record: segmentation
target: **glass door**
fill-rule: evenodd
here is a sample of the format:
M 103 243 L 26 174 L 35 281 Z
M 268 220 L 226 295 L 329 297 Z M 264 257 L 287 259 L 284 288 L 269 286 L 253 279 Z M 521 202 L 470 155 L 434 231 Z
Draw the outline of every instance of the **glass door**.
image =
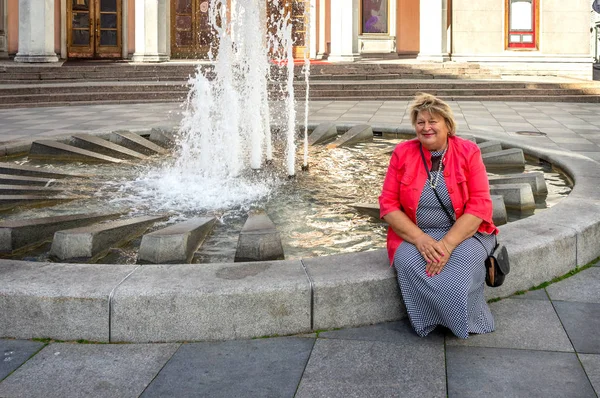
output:
M 171 56 L 174 58 L 205 58 L 210 48 L 212 37 L 212 31 L 209 25 L 209 0 L 171 0 Z
M 68 40 L 68 58 L 121 58 L 121 16 L 120 1 L 116 0 L 69 0 L 67 42 Z

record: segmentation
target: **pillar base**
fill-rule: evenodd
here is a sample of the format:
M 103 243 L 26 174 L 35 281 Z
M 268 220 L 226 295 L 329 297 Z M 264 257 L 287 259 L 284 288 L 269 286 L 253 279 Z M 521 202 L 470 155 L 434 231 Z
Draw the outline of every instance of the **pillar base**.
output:
M 444 53 L 442 54 L 420 54 L 417 56 L 417 60 L 422 61 L 444 62 L 450 61 L 450 57 L 448 53 Z
M 57 62 L 60 60 L 56 54 L 34 55 L 30 55 L 17 53 L 14 59 L 14 62 L 25 63 L 48 63 Z
M 132 63 L 133 62 L 164 62 L 169 61 L 170 57 L 168 55 L 164 54 L 134 54 L 131 58 Z

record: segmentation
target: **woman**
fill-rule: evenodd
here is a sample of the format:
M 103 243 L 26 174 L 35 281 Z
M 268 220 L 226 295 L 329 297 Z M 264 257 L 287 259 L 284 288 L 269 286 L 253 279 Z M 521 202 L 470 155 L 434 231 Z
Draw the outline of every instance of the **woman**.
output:
M 420 337 L 427 336 L 438 324 L 447 327 L 459 338 L 468 338 L 469 333 L 486 333 L 494 331 L 494 321 L 484 297 L 485 259 L 493 248 L 498 231 L 492 221 L 492 203 L 489 191 L 489 183 L 479 148 L 472 142 L 455 136 L 456 124 L 449 105 L 430 94 L 419 94 L 410 108 L 411 120 L 416 132 L 416 138 L 399 144 L 393 152 L 380 199 L 381 216 L 389 225 L 387 244 L 390 260 L 396 269 L 399 284 L 412 326 Z

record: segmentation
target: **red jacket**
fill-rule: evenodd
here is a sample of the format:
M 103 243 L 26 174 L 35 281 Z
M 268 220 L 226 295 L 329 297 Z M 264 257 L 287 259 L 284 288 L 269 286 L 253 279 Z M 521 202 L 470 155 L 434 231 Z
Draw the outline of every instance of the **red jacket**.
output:
M 493 211 L 488 179 L 479 148 L 475 143 L 455 136 L 449 136 L 448 141 L 448 149 L 444 159 L 444 176 L 450 198 L 457 218 L 466 213 L 474 215 L 484 220 L 478 228 L 478 232 L 498 234 L 498 230 L 491 220 Z M 402 210 L 416 225 L 416 215 L 418 204 L 427 176 L 420 154 L 420 144 L 417 138 L 398 144 L 392 155 L 379 200 L 381 217 L 395 210 Z M 388 253 L 391 263 L 397 248 L 403 240 L 389 227 L 387 235 L 387 243 Z M 427 149 L 422 148 L 429 168 L 431 168 L 431 154 Z

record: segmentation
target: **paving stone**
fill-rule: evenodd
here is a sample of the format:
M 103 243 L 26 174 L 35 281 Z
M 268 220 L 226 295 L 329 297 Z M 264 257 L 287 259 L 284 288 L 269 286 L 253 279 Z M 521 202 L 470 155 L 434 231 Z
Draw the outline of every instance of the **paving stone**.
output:
M 523 397 L 558 398 L 571 397 L 590 398 L 597 397 L 575 354 L 567 353 L 521 350 L 489 348 L 459 347 L 448 347 L 446 353 L 448 384 L 448 396 L 464 398 L 475 397 L 503 398 L 510 397 Z
M 574 302 L 554 301 L 553 303 L 557 313 L 575 349 L 579 353 L 600 354 L 600 340 L 597 333 L 600 329 L 600 304 L 594 303 L 584 303 Z
M 397 345 L 416 346 L 423 345 L 425 346 L 430 345 L 434 347 L 444 344 L 444 340 L 445 328 L 438 327 L 425 338 L 419 337 L 412 327 L 408 319 L 404 319 L 396 322 L 386 322 L 368 326 L 320 332 L 318 336 L 321 339 L 359 340 L 364 341 L 375 341 L 393 343 Z
M 426 342 L 422 344 L 401 345 L 387 342 L 347 340 L 318 339 L 315 345 L 295 397 L 299 398 L 312 397 L 408 397 L 446 397 L 444 354 L 443 344 L 432 345 Z
M 447 346 L 469 346 L 540 350 L 573 352 L 573 348 L 550 301 L 530 300 L 516 300 L 511 298 L 489 304 L 494 317 L 496 330 L 492 333 L 478 335 L 474 334 L 467 339 L 462 340 L 448 334 L 446 342 Z
M 2 339 L 0 342 L 0 382 L 12 372 L 18 368 L 32 356 L 40 350 L 44 345 L 44 343 L 26 340 L 14 340 Z
M 598 395 L 600 395 L 600 355 L 588 354 L 578 354 L 579 358 L 591 382 L 593 387 Z
M 214 342 L 183 344 L 141 396 L 145 398 L 171 396 L 182 397 L 274 397 L 293 397 L 313 347 L 314 339 L 291 337 L 240 341 Z
M 526 292 L 523 294 L 514 295 L 510 296 L 511 299 L 528 300 L 541 300 L 546 301 L 550 300 L 547 294 L 545 289 L 537 289 L 539 290 L 534 290 Z
M 110 398 L 119 397 L 126 398 L 130 397 L 135 398 L 140 395 L 178 348 L 180 344 L 124 345 L 84 344 L 55 343 L 47 346 L 33 358 L 0 384 L 0 396 L 36 398 L 105 397 Z
M 600 304 L 600 268 L 592 267 L 576 274 L 557 283 L 551 285 L 546 288 L 551 299 L 553 300 L 577 302 L 594 303 Z

